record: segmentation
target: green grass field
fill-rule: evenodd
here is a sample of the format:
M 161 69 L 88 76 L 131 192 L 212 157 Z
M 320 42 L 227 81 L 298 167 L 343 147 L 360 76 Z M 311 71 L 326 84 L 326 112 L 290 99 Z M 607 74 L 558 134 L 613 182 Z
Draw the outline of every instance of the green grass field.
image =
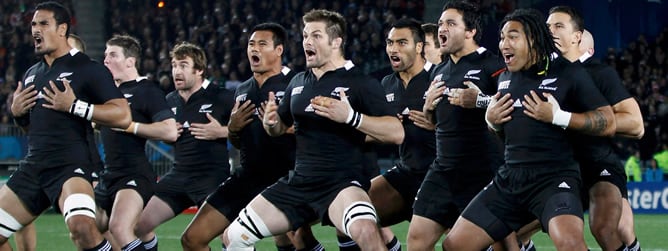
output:
M 644 251 L 668 251 L 668 215 L 635 215 L 636 231 Z M 38 233 L 37 237 L 38 241 L 37 250 L 76 250 L 70 241 L 62 217 L 56 214 L 44 214 L 36 220 L 36 226 Z M 159 237 L 159 246 L 161 251 L 172 251 L 181 250 L 180 241 L 180 235 L 194 215 L 181 215 L 161 226 L 156 230 Z M 338 250 L 335 236 L 334 229 L 330 227 L 323 227 L 318 225 L 313 227 L 313 231 L 317 238 L 324 246 L 326 250 Z M 546 234 L 538 234 L 533 238 L 538 250 L 555 250 Z M 407 231 L 408 223 L 404 223 L 393 227 L 395 234 L 400 237 L 405 251 L 405 238 Z M 258 243 L 256 247 L 258 251 L 266 251 L 276 250 L 271 239 L 267 238 Z M 586 240 L 592 250 L 600 250 L 587 230 Z M 220 241 L 216 240 L 211 243 L 212 250 L 220 250 Z M 441 250 L 439 242 L 437 250 Z

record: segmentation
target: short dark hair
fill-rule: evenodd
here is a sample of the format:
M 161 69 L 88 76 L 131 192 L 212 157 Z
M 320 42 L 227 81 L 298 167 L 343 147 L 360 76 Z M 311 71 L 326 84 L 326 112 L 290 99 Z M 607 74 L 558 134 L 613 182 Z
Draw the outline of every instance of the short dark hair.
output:
M 446 11 L 448 9 L 454 9 L 458 11 L 462 15 L 465 26 L 467 31 L 471 31 L 475 29 L 476 32 L 473 38 L 476 44 L 480 44 L 481 39 L 482 35 L 481 14 L 477 6 L 473 5 L 472 3 L 461 1 L 451 1 L 445 4 L 442 11 Z
M 269 23 L 262 23 L 255 26 L 252 30 L 251 34 L 256 31 L 268 31 L 272 33 L 273 35 L 272 37 L 274 45 L 274 48 L 278 46 L 279 45 L 284 45 L 284 44 L 287 39 L 287 33 L 284 27 L 279 24 L 271 22 L 267 22 Z
M 304 15 L 302 19 L 304 24 L 311 22 L 324 22 L 326 25 L 326 31 L 329 37 L 330 41 L 338 37 L 342 38 L 341 49 L 341 53 L 344 53 L 346 37 L 346 22 L 344 17 L 340 14 L 336 12 L 322 9 L 315 9 L 308 12 Z
M 569 15 L 571 19 L 571 23 L 573 24 L 573 29 L 576 31 L 584 32 L 584 22 L 583 18 L 579 12 L 575 9 L 569 6 L 565 6 L 561 5 L 563 6 L 557 6 L 553 7 L 549 10 L 549 14 L 558 13 L 563 13 Z
M 191 57 L 193 61 L 193 68 L 197 70 L 202 70 L 203 72 L 202 77 L 205 78 L 206 77 L 207 63 L 206 55 L 203 49 L 197 45 L 187 42 L 183 42 L 176 45 L 170 52 L 170 58 L 175 59 L 181 60 L 187 57 Z
M 86 51 L 86 45 L 82 38 L 77 35 L 73 33 L 68 35 L 68 38 L 72 38 L 76 44 L 75 47 L 79 47 L 81 50 L 81 52 L 85 53 Z
M 71 20 L 71 16 L 70 12 L 66 7 L 59 3 L 54 1 L 46 1 L 48 2 L 43 2 L 35 6 L 35 11 L 42 10 L 47 10 L 52 12 L 57 25 L 63 24 L 63 23 L 67 25 L 66 33 L 66 37 L 69 36 L 70 32 Z
M 421 26 L 425 36 L 428 34 L 432 35 L 434 39 L 434 44 L 435 48 L 439 48 L 440 46 L 440 42 L 438 38 L 438 25 L 433 23 L 425 23 Z
M 529 46 L 529 57 L 536 60 L 536 64 L 541 68 L 546 67 L 553 54 L 561 55 L 561 53 L 554 42 L 553 38 L 544 21 L 545 20 L 539 11 L 532 9 L 518 9 L 506 15 L 500 24 L 501 29 L 508 21 L 515 21 L 521 23 L 526 37 L 527 46 Z
M 117 34 L 107 41 L 107 46 L 118 46 L 123 49 L 123 53 L 126 58 L 131 57 L 135 57 L 135 68 L 139 68 L 140 64 L 141 54 L 141 46 L 139 41 L 135 38 L 131 36 L 127 35 L 119 35 Z
M 425 38 L 425 34 L 423 30 L 422 31 L 421 23 L 418 21 L 412 18 L 402 18 L 398 20 L 390 27 L 398 29 L 403 28 L 408 28 L 411 32 L 415 44 L 420 43 L 424 44 Z M 424 57 L 424 50 L 423 49 L 420 56 Z

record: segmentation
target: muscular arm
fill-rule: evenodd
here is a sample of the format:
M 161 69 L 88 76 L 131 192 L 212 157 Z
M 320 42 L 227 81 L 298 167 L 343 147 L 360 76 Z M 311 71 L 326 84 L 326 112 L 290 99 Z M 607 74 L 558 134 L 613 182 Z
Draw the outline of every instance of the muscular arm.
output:
M 177 138 L 177 128 L 175 119 L 171 118 L 155 122 L 148 124 L 140 123 L 137 127 L 137 135 L 147 139 L 155 140 L 159 140 L 167 142 L 175 142 Z M 133 129 L 134 124 L 139 122 L 132 122 L 134 123 L 129 127 Z
M 604 106 L 598 108 L 595 110 L 582 113 L 572 113 L 571 119 L 568 125 L 568 129 L 576 130 L 590 135 L 601 136 L 614 136 L 616 128 L 615 117 L 611 106 Z
M 404 136 L 404 132 L 403 127 L 397 117 L 391 116 L 386 116 L 376 117 L 372 116 L 362 115 L 363 117 L 361 125 L 357 129 L 362 132 L 376 140 L 383 143 L 400 144 L 403 142 Z
M 639 139 L 644 135 L 644 128 L 642 115 L 639 107 L 637 102 L 632 98 L 628 98 L 619 102 L 612 106 L 614 113 L 616 125 L 616 135 L 630 138 Z
M 125 98 L 118 98 L 109 100 L 103 104 L 98 104 L 94 105 L 94 109 L 92 117 L 92 121 L 100 125 L 105 126 L 119 128 L 126 128 L 130 125 L 131 121 L 131 114 L 129 106 Z

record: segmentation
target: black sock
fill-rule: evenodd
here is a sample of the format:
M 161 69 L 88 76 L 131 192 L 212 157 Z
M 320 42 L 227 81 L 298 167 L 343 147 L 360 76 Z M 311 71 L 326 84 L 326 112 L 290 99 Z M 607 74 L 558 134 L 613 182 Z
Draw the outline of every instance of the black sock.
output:
M 392 240 L 388 243 L 387 242 L 386 246 L 388 249 L 388 251 L 401 251 L 401 244 L 396 237 L 395 235 Z
M 150 240 L 142 243 L 145 249 L 145 250 L 150 251 L 158 251 L 158 244 L 157 235 Z
M 529 243 L 524 246 L 524 250 L 527 251 L 536 251 L 535 245 L 534 244 L 532 240 L 530 240 Z
M 341 251 L 360 251 L 360 249 L 359 247 L 350 237 L 346 236 L 337 236 L 338 243 L 339 249 Z
M 276 248 L 277 246 L 277 251 L 295 251 L 295 247 L 291 244 L 290 245 L 284 246 L 278 246 L 277 244 Z
M 94 247 L 89 249 L 82 249 L 85 251 L 111 251 L 112 249 L 111 244 L 105 239 L 103 239 L 103 241 L 101 243 Z
M 123 247 L 122 246 L 121 251 L 144 251 L 146 250 L 140 239 L 135 239 Z
M 627 250 L 630 251 L 641 251 L 641 249 L 640 244 L 636 237 L 631 244 L 627 246 Z

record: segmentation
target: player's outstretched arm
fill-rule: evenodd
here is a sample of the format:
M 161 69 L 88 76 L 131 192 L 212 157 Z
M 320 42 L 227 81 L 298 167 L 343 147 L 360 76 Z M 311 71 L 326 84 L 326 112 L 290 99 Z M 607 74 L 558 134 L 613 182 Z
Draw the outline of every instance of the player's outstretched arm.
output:
M 614 113 L 616 125 L 616 135 L 630 138 L 639 139 L 644 135 L 644 124 L 642 115 L 639 106 L 637 102 L 634 98 L 627 98 L 617 103 L 612 106 Z
M 159 140 L 164 141 L 168 143 L 175 142 L 178 136 L 177 131 L 177 127 L 175 118 L 169 118 L 164 120 L 150 123 L 131 122 L 130 126 L 124 130 L 125 132 L 134 134 L 147 139 L 154 140 Z

